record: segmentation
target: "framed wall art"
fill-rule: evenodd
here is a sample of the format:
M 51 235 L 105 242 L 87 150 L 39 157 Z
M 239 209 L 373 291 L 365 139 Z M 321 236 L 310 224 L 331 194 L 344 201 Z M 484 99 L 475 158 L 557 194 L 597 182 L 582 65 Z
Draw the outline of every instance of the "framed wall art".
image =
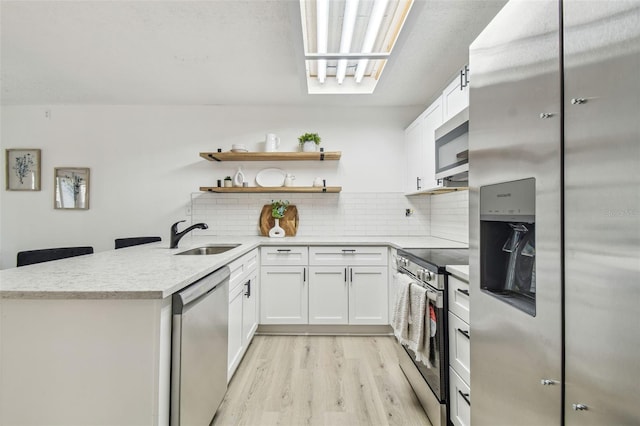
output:
M 54 169 L 55 194 L 54 195 L 54 208 L 59 209 L 89 209 L 89 168 L 58 167 Z
M 40 191 L 41 185 L 41 149 L 5 149 L 6 190 L 14 191 Z

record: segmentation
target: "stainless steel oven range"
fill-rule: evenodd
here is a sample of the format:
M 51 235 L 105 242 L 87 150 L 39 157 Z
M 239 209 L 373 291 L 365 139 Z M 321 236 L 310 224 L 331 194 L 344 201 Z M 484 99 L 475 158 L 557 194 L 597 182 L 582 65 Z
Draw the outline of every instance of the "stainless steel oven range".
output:
M 398 351 L 400 366 L 425 410 L 433 426 L 448 426 L 448 359 L 447 314 L 448 308 L 447 294 L 448 274 L 445 269 L 446 265 L 468 265 L 468 249 L 403 249 L 398 251 L 398 272 L 411 276 L 416 282 L 427 290 L 428 302 L 428 311 L 431 322 L 430 352 L 429 359 L 432 366 L 428 367 L 421 362 L 415 361 L 416 357 L 413 351 L 404 346 L 398 345 Z

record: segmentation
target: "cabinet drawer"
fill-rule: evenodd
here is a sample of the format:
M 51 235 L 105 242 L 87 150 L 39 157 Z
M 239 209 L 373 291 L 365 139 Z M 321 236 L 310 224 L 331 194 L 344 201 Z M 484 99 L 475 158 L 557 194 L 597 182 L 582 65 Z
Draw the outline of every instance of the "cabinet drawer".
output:
M 468 282 L 461 280 L 451 274 L 448 278 L 448 284 L 449 310 L 455 314 L 461 319 L 469 324 L 469 314 L 470 310 L 469 295 L 469 286 Z
M 470 326 L 452 313 L 450 311 L 448 315 L 449 323 L 449 352 L 450 364 L 464 380 L 468 383 L 470 382 Z
M 387 247 L 372 247 L 350 246 L 313 246 L 309 248 L 309 265 L 328 266 L 387 266 L 388 260 L 388 251 Z
M 230 277 L 229 288 L 230 292 L 237 286 L 243 283 L 243 278 L 250 272 L 256 269 L 258 262 L 258 249 L 255 249 L 250 252 L 233 261 L 228 265 L 230 269 Z
M 450 415 L 452 424 L 458 426 L 470 426 L 471 395 L 470 394 L 470 388 L 454 370 L 453 368 L 449 368 L 450 380 Z
M 290 266 L 306 266 L 308 263 L 308 248 L 305 246 L 280 246 L 276 247 L 261 247 L 261 265 Z

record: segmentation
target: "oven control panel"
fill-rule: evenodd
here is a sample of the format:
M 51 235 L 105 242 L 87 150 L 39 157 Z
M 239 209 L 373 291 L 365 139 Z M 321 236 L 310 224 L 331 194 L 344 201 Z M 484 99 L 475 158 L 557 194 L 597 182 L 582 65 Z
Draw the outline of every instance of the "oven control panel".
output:
M 398 265 L 401 270 L 416 279 L 437 289 L 444 289 L 444 275 L 439 275 L 419 265 L 404 257 L 400 256 L 398 258 Z

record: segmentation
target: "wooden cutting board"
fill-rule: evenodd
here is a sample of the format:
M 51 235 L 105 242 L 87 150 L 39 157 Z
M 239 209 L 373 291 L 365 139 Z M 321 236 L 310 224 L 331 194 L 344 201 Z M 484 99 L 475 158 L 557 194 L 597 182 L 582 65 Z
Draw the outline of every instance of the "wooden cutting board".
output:
M 298 228 L 299 218 L 297 208 L 295 205 L 289 205 L 285 213 L 283 218 L 280 219 L 279 223 L 281 228 L 283 228 L 285 232 L 285 236 L 295 236 Z M 275 226 L 275 219 L 271 216 L 272 210 L 270 203 L 269 205 L 264 205 L 260 215 L 259 224 L 261 235 L 265 236 L 269 236 L 269 230 Z

